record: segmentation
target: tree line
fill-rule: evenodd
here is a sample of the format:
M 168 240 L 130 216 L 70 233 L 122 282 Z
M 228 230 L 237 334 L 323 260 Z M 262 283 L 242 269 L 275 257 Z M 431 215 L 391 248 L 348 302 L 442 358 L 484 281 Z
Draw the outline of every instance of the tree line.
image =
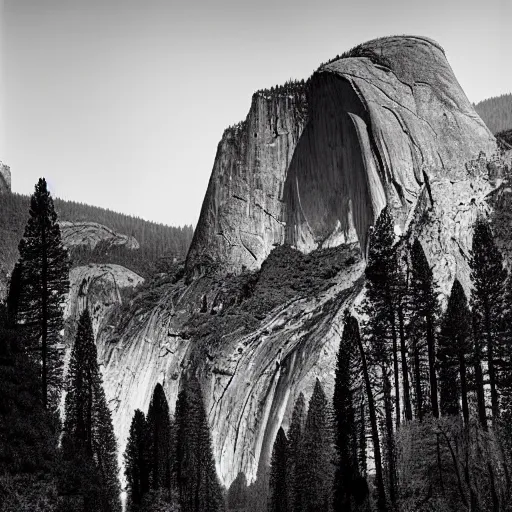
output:
M 493 134 L 512 129 L 512 93 L 490 98 L 473 105 L 476 111 Z
M 337 358 L 331 429 L 327 425 L 313 444 L 306 428 L 297 444 L 297 410 L 303 410 L 303 396 L 297 401 L 288 435 L 280 430 L 275 441 L 270 472 L 269 511 L 276 512 L 436 510 L 506 511 L 512 508 L 510 473 L 512 466 L 512 284 L 488 221 L 482 217 L 476 219 L 470 260 L 471 286 L 468 291 L 455 279 L 443 312 L 432 270 L 419 240 L 414 240 L 406 247 L 395 242 L 394 226 L 389 210 L 384 208 L 371 233 L 367 260 L 365 297 L 355 314 L 345 311 L 343 333 Z M 318 426 L 324 423 L 325 413 L 319 414 L 312 398 L 307 417 L 316 414 Z M 329 456 L 329 446 L 334 448 L 333 456 Z
M 74 222 L 89 221 L 105 225 L 119 233 L 133 236 L 140 243 L 140 250 L 130 250 L 123 247 L 113 247 L 107 244 L 103 244 L 93 250 L 86 247 L 75 247 L 70 250 L 70 259 L 73 266 L 90 263 L 118 263 L 145 277 L 154 272 L 159 260 L 166 257 L 181 260 L 185 258 L 193 236 L 193 226 L 174 227 L 147 221 L 143 219 L 80 203 L 55 198 L 54 207 L 60 220 Z M 13 193 L 3 195 L 0 204 L 0 233 L 3 243 L 0 249 L 0 266 L 10 271 L 19 257 L 18 242 L 22 238 L 30 204 L 30 196 Z
M 157 503 L 164 508 L 158 510 L 190 512 L 219 512 L 224 510 L 224 494 L 217 477 L 208 421 L 204 406 L 201 388 L 196 378 L 184 376 L 182 380 L 181 390 L 177 399 L 174 419 L 170 416 L 168 403 L 161 384 L 156 384 L 146 417 L 139 408 L 134 412 L 124 458 L 127 487 L 127 510 L 131 512 L 146 512 L 154 510 Z

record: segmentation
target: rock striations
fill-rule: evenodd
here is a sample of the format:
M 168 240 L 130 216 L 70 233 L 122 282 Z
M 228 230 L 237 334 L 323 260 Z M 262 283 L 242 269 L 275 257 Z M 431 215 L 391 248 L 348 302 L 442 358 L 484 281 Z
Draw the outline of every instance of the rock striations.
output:
M 81 246 L 85 246 L 92 250 L 100 243 L 110 246 L 123 246 L 127 249 L 132 250 L 139 249 L 140 245 L 134 237 L 119 233 L 99 223 L 86 221 L 78 222 L 61 221 L 59 224 L 61 231 L 63 242 L 66 247 Z
M 302 391 L 309 395 L 318 376 L 328 393 L 332 392 L 335 355 L 339 341 L 344 309 L 351 306 L 363 287 L 364 253 L 369 228 L 384 205 L 390 204 L 403 245 L 414 236 L 420 239 L 444 293 L 456 275 L 467 285 L 467 262 L 473 219 L 488 208 L 488 196 L 499 180 L 500 161 L 488 164 L 497 144 L 462 92 L 439 44 L 422 37 L 383 38 L 359 46 L 345 56 L 320 68 L 309 81 L 307 107 L 305 92 L 284 94 L 278 90 L 255 94 L 246 122 L 224 132 L 187 262 L 188 280 L 179 278 L 139 296 L 120 318 L 110 317 L 108 324 L 117 324 L 116 329 L 99 328 L 98 347 L 103 362 L 107 396 L 111 401 L 116 431 L 123 450 L 134 408 L 147 409 L 154 384 L 162 382 L 171 406 L 175 403 L 182 372 L 196 372 L 202 383 L 211 426 L 218 472 L 223 484 L 228 487 L 241 470 L 251 482 L 257 477 L 258 469 L 268 463 L 273 440 L 280 425 L 287 425 L 295 397 Z M 236 318 L 222 312 L 237 298 L 220 290 L 232 277 L 225 273 L 259 268 L 275 245 L 286 242 L 307 253 L 321 247 L 339 246 L 340 264 L 326 286 L 312 297 L 299 291 L 275 307 L 256 316 L 239 309 Z M 285 283 L 277 283 L 274 289 L 259 297 L 265 305 Z M 202 318 L 207 330 L 190 329 L 190 324 Z M 259 272 L 270 272 L 268 260 Z M 241 286 L 250 295 L 252 286 Z
M 223 268 L 238 271 L 245 267 L 251 269 L 258 268 L 274 246 L 284 243 L 283 188 L 289 164 L 306 120 L 307 104 L 304 83 L 294 83 L 274 90 L 257 92 L 253 96 L 250 110 L 246 120 L 226 130 L 218 147 L 213 169 L 198 223 L 187 259 L 188 270 L 198 270 L 213 263 Z
M 404 231 L 422 189 L 437 177 L 460 177 L 460 169 L 464 162 L 478 157 L 479 150 L 491 155 L 496 149 L 495 139 L 474 110 L 454 76 L 441 47 L 429 39 L 418 37 L 392 37 L 375 40 L 357 47 L 346 56 L 322 67 L 312 78 L 309 120 L 294 154 L 287 177 L 284 198 L 287 208 L 287 241 L 306 252 L 320 246 L 356 239 L 365 247 L 368 230 L 385 203 L 391 206 L 399 229 Z

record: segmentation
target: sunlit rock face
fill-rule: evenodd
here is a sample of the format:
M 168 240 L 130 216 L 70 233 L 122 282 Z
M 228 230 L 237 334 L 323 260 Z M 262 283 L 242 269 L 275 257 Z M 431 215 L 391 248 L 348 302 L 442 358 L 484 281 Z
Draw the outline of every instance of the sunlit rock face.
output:
M 69 248 L 76 246 L 85 246 L 92 250 L 100 243 L 108 244 L 110 246 L 124 246 L 128 249 L 134 250 L 139 249 L 140 245 L 134 237 L 118 233 L 104 225 L 94 222 L 83 221 L 81 222 L 75 222 L 61 221 L 59 224 L 64 245 Z
M 305 252 L 326 244 L 358 239 L 365 248 L 369 228 L 386 203 L 390 206 L 399 228 L 402 232 L 427 181 L 459 179 L 470 174 L 464 172 L 464 163 L 478 157 L 480 150 L 490 155 L 496 151 L 495 139 L 474 110 L 457 81 L 440 46 L 431 40 L 418 37 L 390 37 L 366 43 L 349 52 L 350 57 L 339 59 L 323 67 L 312 76 L 309 119 L 292 159 L 286 181 L 284 198 L 287 208 L 287 241 Z
M 469 288 L 468 258 L 475 217 L 488 209 L 488 197 L 497 185 L 488 162 L 496 150 L 495 140 L 474 111 L 452 73 L 441 48 L 432 41 L 415 37 L 394 37 L 368 43 L 354 50 L 351 57 L 338 60 L 321 68 L 310 81 L 307 123 L 294 98 L 255 96 L 246 123 L 223 134 L 187 264 L 191 282 L 179 281 L 139 299 L 121 319 L 109 318 L 115 329 L 99 328 L 98 335 L 99 357 L 103 363 L 106 391 L 112 407 L 115 429 L 123 452 L 134 408 L 146 411 L 155 383 L 162 382 L 172 411 L 183 372 L 195 372 L 203 386 L 219 477 L 227 487 L 242 470 L 250 483 L 256 477 L 258 468 L 268 464 L 275 435 L 280 425 L 287 428 L 295 399 L 302 390 L 309 399 L 316 377 L 332 395 L 336 352 L 341 335 L 343 311 L 352 306 L 364 286 L 364 254 L 369 230 L 384 205 L 388 204 L 395 219 L 397 238 L 403 251 L 416 237 L 421 241 L 443 295 L 447 293 L 456 275 Z M 241 322 L 212 340 L 186 335 L 186 322 L 202 308 L 203 301 L 214 304 L 219 293 L 209 276 L 201 272 L 203 265 L 216 263 L 218 273 L 260 267 L 274 245 L 286 242 L 307 253 L 319 247 L 335 247 L 352 252 L 336 275 L 335 284 L 312 299 L 298 296 L 274 309 L 242 335 Z
M 288 166 L 306 119 L 307 107 L 304 85 L 295 85 L 294 88 L 254 93 L 249 113 L 245 121 L 226 130 L 218 147 L 213 169 L 198 223 L 187 259 L 188 271 L 200 270 L 206 264 L 214 263 L 223 268 L 238 271 L 245 267 L 251 269 L 259 267 L 274 246 L 284 242 L 284 227 L 282 194 Z
M 122 304 L 122 290 L 133 288 L 141 284 L 144 280 L 141 276 L 120 265 L 114 264 L 90 264 L 70 269 L 70 289 L 65 306 L 64 317 L 77 323 L 82 312 L 88 307 L 93 323 L 93 329 L 96 334 L 100 328 L 109 329 L 108 325 L 102 324 L 112 309 Z

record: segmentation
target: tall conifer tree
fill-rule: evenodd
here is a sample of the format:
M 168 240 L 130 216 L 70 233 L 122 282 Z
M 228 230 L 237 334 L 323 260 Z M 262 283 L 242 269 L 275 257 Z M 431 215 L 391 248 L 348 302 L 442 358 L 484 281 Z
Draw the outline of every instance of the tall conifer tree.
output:
M 473 287 L 471 299 L 471 305 L 475 318 L 475 335 L 478 339 L 477 344 L 486 350 L 485 356 L 490 389 L 492 416 L 495 421 L 499 415 L 499 389 L 497 361 L 503 351 L 501 330 L 503 325 L 502 317 L 504 288 L 507 272 L 503 265 L 502 255 L 496 245 L 489 224 L 484 218 L 480 217 L 475 223 L 470 264 Z
M 300 489 L 303 484 L 296 476 L 297 468 L 300 457 L 300 450 L 304 432 L 306 419 L 306 405 L 304 395 L 300 393 L 295 403 L 289 430 L 288 433 L 288 469 L 287 473 L 288 505 L 290 511 L 300 510 L 300 503 L 296 503 L 296 497 L 300 497 Z
M 224 504 L 222 492 L 216 472 L 208 421 L 204 407 L 200 383 L 194 378 L 184 380 L 176 405 L 176 425 L 177 447 L 176 461 L 177 465 L 177 485 L 180 498 L 181 512 L 219 512 L 224 510 Z
M 23 326 L 29 346 L 29 350 L 41 365 L 41 393 L 43 406 L 56 406 L 59 400 L 62 377 L 62 355 L 60 331 L 63 327 L 63 310 L 62 306 L 69 288 L 69 265 L 67 252 L 62 243 L 60 230 L 52 198 L 48 190 L 45 179 L 41 178 L 36 185 L 30 203 L 29 219 L 25 228 L 24 236 L 19 245 L 21 275 L 19 280 L 18 301 L 16 307 L 18 324 Z
M 288 442 L 284 430 L 280 428 L 275 440 L 271 459 L 269 481 L 270 492 L 269 501 L 269 512 L 289 512 L 288 499 L 289 493 L 287 487 L 288 451 Z
M 357 349 L 354 330 L 350 326 L 350 315 L 346 312 L 344 322 L 344 329 L 337 356 L 333 405 L 335 421 L 335 442 L 337 453 L 337 460 L 334 487 L 334 511 L 352 512 L 353 506 L 352 496 L 354 489 L 354 485 L 358 478 L 358 465 L 357 434 L 355 418 L 355 408 L 353 396 L 354 392 L 354 380 L 352 372 L 357 363 L 356 359 Z
M 435 331 L 439 307 L 434 288 L 433 274 L 427 260 L 420 242 L 415 240 L 410 253 L 411 259 L 410 302 L 410 332 L 412 344 L 414 384 L 417 414 L 420 420 L 426 412 L 424 390 L 429 389 L 430 406 L 427 410 L 431 410 L 434 417 L 439 417 L 437 381 L 435 364 L 436 360 Z M 425 374 L 428 375 L 428 385 L 425 381 Z
M 90 315 L 87 309 L 80 315 L 75 342 L 71 354 L 67 379 L 67 392 L 65 402 L 65 417 L 62 441 L 64 458 L 75 463 L 80 461 L 94 473 L 91 478 L 97 483 L 83 482 L 78 492 L 84 494 L 84 503 L 90 508 L 101 504 L 101 510 L 108 512 L 120 511 L 120 487 L 118 477 L 119 469 L 117 459 L 117 444 L 113 429 L 111 415 L 107 404 L 97 360 L 97 353 Z
M 438 353 L 440 370 L 441 398 L 441 413 L 450 415 L 457 414 L 459 410 L 459 403 L 462 403 L 463 420 L 468 424 L 469 418 L 468 385 L 468 367 L 473 353 L 471 341 L 471 316 L 464 291 L 459 281 L 456 279 L 453 284 L 446 311 L 442 321 L 441 334 L 439 338 L 439 349 Z
M 137 409 L 134 414 L 130 428 L 129 436 L 126 449 L 124 456 L 125 464 L 125 472 L 127 484 L 127 496 L 128 510 L 132 512 L 138 511 L 142 502 L 142 498 L 149 490 L 148 444 L 147 433 L 147 424 L 145 416 L 141 410 Z
M 148 465 L 149 475 L 149 485 L 151 489 L 160 489 L 158 488 L 170 489 L 172 481 L 172 466 L 173 462 L 172 445 L 172 428 L 168 403 L 162 386 L 159 382 L 155 387 L 148 411 L 147 418 Z
M 394 242 L 395 239 L 393 221 L 387 205 L 381 212 L 370 235 L 367 263 L 365 272 L 367 289 L 366 294 L 365 312 L 370 318 L 368 329 L 374 344 L 384 345 L 379 350 L 392 362 L 395 398 L 394 403 L 396 425 L 399 425 L 401 417 L 400 385 L 398 351 L 398 340 L 399 324 L 397 316 L 398 299 L 402 295 L 397 292 L 401 285 L 401 279 Z M 391 341 L 391 348 L 383 347 Z
M 328 416 L 328 406 L 324 391 L 319 381 L 317 379 L 309 404 L 303 440 L 301 448 L 301 456 L 298 464 L 296 478 L 303 483 L 299 498 L 300 510 L 306 512 L 323 512 L 329 509 L 331 497 L 333 465 L 332 434 Z

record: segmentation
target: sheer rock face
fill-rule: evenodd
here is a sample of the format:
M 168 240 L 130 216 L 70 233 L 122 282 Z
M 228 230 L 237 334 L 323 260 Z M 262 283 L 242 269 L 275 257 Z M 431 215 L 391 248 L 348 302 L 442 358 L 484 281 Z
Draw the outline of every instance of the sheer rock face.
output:
M 352 244 L 365 249 L 369 229 L 385 203 L 390 206 L 403 247 L 419 237 L 443 294 L 447 294 L 455 275 L 469 288 L 468 257 L 472 239 L 472 225 L 478 213 L 485 212 L 497 179 L 481 151 L 490 156 L 497 150 L 495 140 L 474 111 L 457 82 L 438 44 L 422 38 L 402 37 L 373 41 L 355 49 L 352 57 L 335 61 L 319 70 L 311 79 L 307 124 L 293 99 L 255 96 L 246 123 L 223 134 L 187 264 L 188 271 L 200 271 L 203 263 L 217 263 L 220 271 L 259 267 L 274 245 L 287 241 L 306 253 L 318 247 Z M 144 306 L 135 306 L 114 333 L 102 328 L 98 334 L 99 355 L 104 365 L 106 392 L 111 401 L 115 427 L 123 452 L 134 408 L 146 411 L 155 383 L 162 382 L 172 410 L 175 403 L 182 373 L 194 370 L 202 382 L 211 427 L 218 474 L 227 487 L 242 470 L 250 483 L 256 477 L 258 468 L 268 464 L 274 438 L 281 423 L 286 429 L 296 396 L 303 390 L 308 400 L 317 377 L 323 383 L 328 396 L 332 395 L 335 357 L 341 334 L 343 310 L 353 305 L 363 286 L 364 261 L 360 256 L 345 264 L 336 277 L 337 284 L 313 299 L 297 298 L 273 310 L 244 336 L 239 328 L 224 334 L 211 346 L 184 334 L 183 327 L 193 312 L 199 312 L 205 295 L 209 304 L 216 292 L 205 274 L 188 284 L 177 282 Z
M 435 179 L 461 179 L 465 162 L 478 157 L 480 150 L 489 155 L 496 151 L 495 139 L 475 111 L 457 82 L 441 48 L 433 41 L 418 37 L 390 37 L 366 43 L 350 52 L 353 57 L 339 59 L 323 67 L 312 77 L 309 119 L 292 159 L 286 182 L 284 198 L 287 208 L 287 241 L 305 252 L 319 246 L 357 239 L 365 248 L 368 230 L 385 204 L 391 206 L 398 228 L 403 231 L 425 184 Z
M 10 167 L 4 164 L 0 161 L 0 193 L 5 192 L 11 192 L 11 174 Z
M 77 222 L 59 221 L 63 243 L 66 247 L 81 246 L 86 246 L 92 250 L 100 243 L 105 243 L 112 246 L 124 246 L 128 249 L 134 250 L 140 248 L 138 241 L 132 236 L 118 233 L 104 225 L 94 222 L 85 221 Z
M 248 116 L 244 122 L 226 130 L 219 144 L 211 177 L 187 260 L 188 271 L 201 270 L 203 265 L 213 263 L 223 268 L 238 272 L 244 267 L 251 269 L 258 268 L 276 244 L 282 244 L 284 240 L 283 205 L 282 201 L 283 187 L 288 166 L 305 122 L 307 108 L 304 86 L 297 86 L 291 91 L 282 90 L 255 93 Z

